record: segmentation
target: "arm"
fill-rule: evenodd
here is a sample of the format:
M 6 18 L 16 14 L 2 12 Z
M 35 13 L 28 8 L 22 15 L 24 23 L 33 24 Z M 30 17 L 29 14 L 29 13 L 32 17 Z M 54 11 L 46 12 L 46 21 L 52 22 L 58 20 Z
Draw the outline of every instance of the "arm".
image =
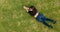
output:
M 22 7 L 28 12 L 29 8 L 25 6 Z

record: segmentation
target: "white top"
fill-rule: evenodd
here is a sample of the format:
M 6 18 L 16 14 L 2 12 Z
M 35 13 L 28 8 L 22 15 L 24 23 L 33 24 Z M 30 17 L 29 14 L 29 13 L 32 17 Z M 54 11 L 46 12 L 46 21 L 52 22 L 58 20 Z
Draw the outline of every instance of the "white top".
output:
M 34 15 L 35 19 L 38 15 L 38 13 L 37 13 Z

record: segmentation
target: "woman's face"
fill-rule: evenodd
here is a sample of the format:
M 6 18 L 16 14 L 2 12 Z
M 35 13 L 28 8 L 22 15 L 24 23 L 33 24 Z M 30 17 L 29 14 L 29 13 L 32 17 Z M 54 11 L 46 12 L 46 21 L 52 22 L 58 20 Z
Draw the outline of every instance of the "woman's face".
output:
M 33 11 L 33 9 L 31 8 L 29 8 L 29 11 Z

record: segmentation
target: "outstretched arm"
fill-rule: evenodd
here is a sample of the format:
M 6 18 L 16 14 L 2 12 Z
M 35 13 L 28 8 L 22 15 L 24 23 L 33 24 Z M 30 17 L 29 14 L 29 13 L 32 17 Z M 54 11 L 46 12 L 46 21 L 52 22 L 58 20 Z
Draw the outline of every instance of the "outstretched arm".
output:
M 29 8 L 30 7 L 23 6 L 23 7 L 28 13 Z

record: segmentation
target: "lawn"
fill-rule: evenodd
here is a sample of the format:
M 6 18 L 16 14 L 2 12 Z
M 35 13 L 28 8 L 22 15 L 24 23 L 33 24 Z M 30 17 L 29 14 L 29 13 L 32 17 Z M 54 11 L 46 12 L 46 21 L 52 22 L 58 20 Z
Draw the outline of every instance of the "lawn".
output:
M 60 19 L 60 0 L 0 0 L 0 32 L 60 32 L 60 21 L 59 23 Z M 27 13 L 26 12 L 23 8 L 24 5 L 30 6 L 33 5 L 37 8 L 38 12 L 41 13 L 48 18 L 50 18 L 56 20 L 57 23 L 55 24 L 51 24 L 53 23 L 47 22 L 50 24 L 55 28 L 51 29 L 44 25 L 40 22 L 37 21 L 31 16 Z

